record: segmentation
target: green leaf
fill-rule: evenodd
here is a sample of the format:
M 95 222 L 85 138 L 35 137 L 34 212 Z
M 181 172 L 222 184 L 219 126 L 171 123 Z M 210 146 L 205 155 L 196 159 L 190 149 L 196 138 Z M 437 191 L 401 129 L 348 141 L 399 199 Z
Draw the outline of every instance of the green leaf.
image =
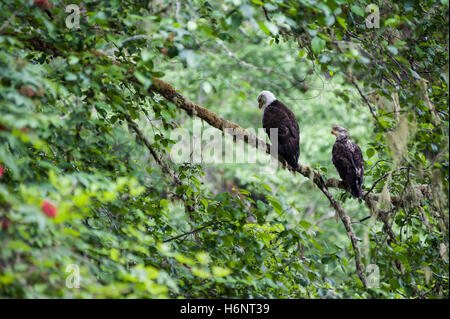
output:
M 231 270 L 230 269 L 216 266 L 213 266 L 212 269 L 213 275 L 216 277 L 223 277 L 228 276 L 231 272 Z
M 374 156 L 375 152 L 376 152 L 374 148 L 369 148 L 368 150 L 367 148 L 366 154 L 368 158 L 372 158 Z
M 192 269 L 191 270 L 194 275 L 204 279 L 210 278 L 211 276 L 210 272 L 202 268 L 196 267 L 192 267 Z
M 143 62 L 147 62 L 147 61 L 151 60 L 152 56 L 152 53 L 148 50 L 143 50 L 141 53 L 141 55 Z
M 272 193 L 272 189 L 267 184 L 263 183 L 260 185 L 265 188 L 268 192 Z
M 147 89 L 149 88 L 151 84 L 151 80 L 144 76 L 141 72 L 135 70 L 134 75 L 138 81 L 142 84 L 143 84 L 144 88 Z
M 387 50 L 394 55 L 397 55 L 398 53 L 398 49 L 394 46 L 389 46 L 388 45 Z
M 347 30 L 347 25 L 346 20 L 338 16 L 337 18 L 336 16 L 336 19 L 339 24 L 340 25 L 345 29 L 343 30 Z
M 204 265 L 207 264 L 212 260 L 207 252 L 200 252 L 196 254 L 196 258 L 200 263 Z
M 189 21 L 187 24 L 187 28 L 189 31 L 193 31 L 193 30 L 197 29 L 197 23 L 196 25 L 195 21 Z
M 306 51 L 303 49 L 302 48 L 299 52 L 298 56 L 303 59 L 306 55 Z
M 317 241 L 312 238 L 310 238 L 309 241 L 322 253 L 324 252 L 322 247 L 317 243 Z
M 313 225 L 307 221 L 303 220 L 302 221 L 301 219 L 300 224 L 303 228 L 307 230 L 308 229 Z
M 267 196 L 272 206 L 277 213 L 281 215 L 283 211 L 283 209 L 282 205 L 279 201 L 279 200 L 271 196 Z
M 351 11 L 361 17 L 364 17 L 365 15 L 365 10 L 361 7 L 357 5 L 352 5 L 351 7 Z
M 261 30 L 268 35 L 272 35 L 271 34 L 268 28 L 265 24 L 264 22 L 258 22 L 258 26 L 259 25 Z
M 252 2 L 261 6 L 264 6 L 264 3 L 258 0 L 252 0 Z
M 315 54 L 319 54 L 324 48 L 326 43 L 326 41 L 318 37 L 314 37 L 311 42 L 311 47 L 313 51 Z

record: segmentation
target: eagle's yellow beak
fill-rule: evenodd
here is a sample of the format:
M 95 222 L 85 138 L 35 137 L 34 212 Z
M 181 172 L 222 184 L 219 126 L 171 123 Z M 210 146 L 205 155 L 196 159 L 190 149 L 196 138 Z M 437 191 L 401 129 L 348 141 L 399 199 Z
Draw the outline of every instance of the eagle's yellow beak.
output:
M 259 109 L 262 109 L 263 105 L 263 103 L 261 102 L 259 102 Z

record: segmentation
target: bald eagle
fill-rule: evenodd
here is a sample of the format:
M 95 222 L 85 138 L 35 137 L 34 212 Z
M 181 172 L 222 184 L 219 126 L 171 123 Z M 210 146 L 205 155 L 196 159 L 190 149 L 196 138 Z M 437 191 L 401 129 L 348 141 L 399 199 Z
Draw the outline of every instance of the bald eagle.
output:
M 361 150 L 359 146 L 351 141 L 350 140 L 346 129 L 335 125 L 332 129 L 331 134 L 335 135 L 336 139 L 332 151 L 332 161 L 340 176 L 347 184 L 350 189 L 351 194 L 356 198 L 362 198 L 362 191 L 364 168 L 364 162 Z
M 272 145 L 278 142 L 278 152 L 294 170 L 297 169 L 300 152 L 299 141 L 300 141 L 299 132 L 299 125 L 292 111 L 290 110 L 282 103 L 275 98 L 274 94 L 269 91 L 263 91 L 258 95 L 257 100 L 259 105 L 259 109 L 264 108 L 262 123 L 264 129 L 270 139 L 270 128 L 278 128 L 278 141 L 271 140 Z

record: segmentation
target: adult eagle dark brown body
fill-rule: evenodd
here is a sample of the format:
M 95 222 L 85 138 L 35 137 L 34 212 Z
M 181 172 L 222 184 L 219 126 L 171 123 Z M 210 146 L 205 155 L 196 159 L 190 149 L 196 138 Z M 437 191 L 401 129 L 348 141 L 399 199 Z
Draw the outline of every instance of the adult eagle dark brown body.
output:
M 299 133 L 299 126 L 294 114 L 282 103 L 276 99 L 272 92 L 266 91 L 262 91 L 258 96 L 259 109 L 264 108 L 262 123 L 266 133 L 268 134 L 272 145 L 278 142 L 278 152 L 292 168 L 296 169 L 298 165 L 298 160 L 300 153 L 300 149 L 299 144 L 300 140 Z M 278 129 L 278 141 L 274 141 L 270 134 L 270 128 L 274 128 Z
M 364 181 L 363 177 L 364 171 L 364 161 L 360 147 L 349 139 L 346 129 L 338 126 L 334 126 L 331 133 L 336 136 L 336 141 L 334 144 L 332 151 L 332 161 L 342 179 L 346 182 L 350 189 L 352 196 L 358 198 L 362 198 L 362 186 Z

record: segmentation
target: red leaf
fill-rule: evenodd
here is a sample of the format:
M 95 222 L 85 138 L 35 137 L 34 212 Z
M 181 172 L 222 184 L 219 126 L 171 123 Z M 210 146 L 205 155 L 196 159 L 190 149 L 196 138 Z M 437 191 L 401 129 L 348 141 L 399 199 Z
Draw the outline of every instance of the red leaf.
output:
M 42 205 L 41 203 L 41 208 L 46 215 L 51 218 L 55 218 L 57 215 L 57 208 L 49 202 L 47 201 L 43 201 Z

